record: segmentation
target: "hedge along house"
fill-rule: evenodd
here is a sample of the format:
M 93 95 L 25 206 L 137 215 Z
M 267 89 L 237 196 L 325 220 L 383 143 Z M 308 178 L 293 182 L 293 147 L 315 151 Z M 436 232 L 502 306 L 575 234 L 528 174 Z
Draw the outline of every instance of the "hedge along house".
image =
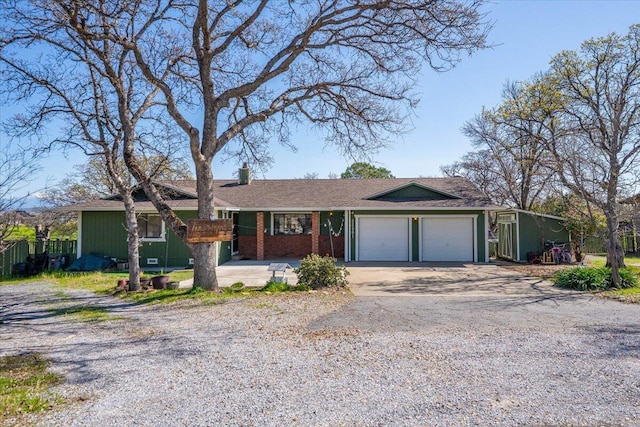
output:
M 498 209 L 465 178 L 328 179 L 252 180 L 249 171 L 241 170 L 241 180 L 216 180 L 214 184 L 216 200 L 216 218 L 233 218 L 233 242 L 219 242 L 219 264 L 234 259 L 274 260 L 279 259 L 300 259 L 311 253 L 327 254 L 346 261 L 429 261 L 488 262 L 488 244 L 487 235 L 489 211 Z M 71 208 L 80 212 L 78 254 L 96 252 L 126 260 L 126 235 L 123 205 L 116 197 L 75 205 Z M 186 266 L 192 263 L 188 248 L 166 227 L 149 201 L 139 192 L 136 199 L 141 235 L 140 259 L 142 267 L 161 266 L 171 267 Z M 171 181 L 158 184 L 165 189 L 169 203 L 184 221 L 197 218 L 197 198 L 194 181 Z
M 540 258 L 543 252 L 549 249 L 550 244 L 554 243 L 558 244 L 569 243 L 571 237 L 564 224 L 566 220 L 560 217 L 515 209 L 497 212 L 498 242 L 498 257 L 514 261 L 523 262 L 531 261 L 532 254 L 536 252 Z

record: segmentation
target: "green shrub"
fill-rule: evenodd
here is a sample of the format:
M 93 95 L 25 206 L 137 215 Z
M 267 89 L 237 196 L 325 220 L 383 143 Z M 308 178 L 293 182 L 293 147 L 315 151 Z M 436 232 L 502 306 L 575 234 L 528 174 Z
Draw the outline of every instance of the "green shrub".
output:
M 291 290 L 291 286 L 284 282 L 268 281 L 261 289 L 261 291 L 268 292 L 286 292 Z
M 638 277 L 632 270 L 628 269 L 620 269 L 620 275 L 622 280 L 618 288 L 622 289 L 625 288 L 632 288 L 638 286 Z M 611 280 L 611 276 L 609 274 L 609 280 Z M 611 282 L 610 289 L 613 285 Z
M 349 273 L 345 267 L 340 267 L 336 265 L 335 259 L 329 256 L 322 257 L 316 254 L 310 254 L 301 261 L 300 267 L 294 270 L 298 277 L 298 285 L 315 289 L 337 287 L 345 287 L 348 282 L 346 278 Z
M 604 290 L 614 288 L 612 278 L 611 269 L 606 267 L 596 268 L 590 268 L 578 267 L 560 271 L 554 275 L 553 280 L 556 286 L 563 288 L 585 291 Z M 620 274 L 622 280 L 618 288 L 628 288 L 637 286 L 638 280 L 634 273 L 625 269 L 621 269 Z

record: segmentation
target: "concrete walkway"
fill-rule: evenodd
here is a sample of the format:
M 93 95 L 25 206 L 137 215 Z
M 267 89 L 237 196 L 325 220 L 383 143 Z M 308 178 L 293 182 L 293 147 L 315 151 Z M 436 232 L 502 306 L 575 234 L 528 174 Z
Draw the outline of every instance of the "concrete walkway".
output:
M 293 285 L 297 285 L 297 277 L 293 271 L 294 268 L 299 266 L 299 261 L 231 261 L 217 267 L 216 270 L 218 277 L 219 286 L 223 287 L 227 287 L 237 282 L 241 282 L 247 287 L 261 287 L 265 285 L 272 276 L 272 272 L 267 270 L 271 263 L 288 263 L 292 268 L 287 270 L 286 275 L 288 284 Z M 276 273 L 277 277 L 282 274 Z

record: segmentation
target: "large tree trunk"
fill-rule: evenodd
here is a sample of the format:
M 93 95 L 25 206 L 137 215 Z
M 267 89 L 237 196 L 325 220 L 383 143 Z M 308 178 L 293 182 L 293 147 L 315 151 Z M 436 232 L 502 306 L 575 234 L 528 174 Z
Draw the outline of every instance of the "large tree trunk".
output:
M 128 291 L 138 291 L 140 288 L 140 275 L 141 271 L 139 263 L 139 237 L 137 220 L 133 197 L 129 192 L 124 192 L 122 195 L 125 207 L 125 214 L 127 230 L 128 264 L 129 266 L 129 282 Z
M 194 286 L 200 286 L 209 291 L 218 291 L 218 284 L 216 271 L 217 255 L 217 248 L 216 243 L 199 243 L 190 245 L 194 259 Z M 215 212 L 213 188 L 213 176 L 211 166 L 211 160 L 205 156 L 194 159 L 196 168 L 198 203 L 198 217 L 201 219 L 207 219 L 212 220 L 215 216 Z
M 217 257 L 217 247 L 216 243 L 199 243 L 192 245 L 192 253 L 194 257 L 194 286 L 198 286 L 211 291 L 218 291 L 218 286 L 217 275 L 215 266 Z
M 607 261 L 606 266 L 611 268 L 612 274 L 612 281 L 614 286 L 617 287 L 621 284 L 621 278 L 619 270 L 621 267 L 625 267 L 624 258 L 624 252 L 617 236 L 618 227 L 619 225 L 617 215 L 611 208 L 605 211 L 606 215 L 607 229 L 606 243 L 607 253 Z

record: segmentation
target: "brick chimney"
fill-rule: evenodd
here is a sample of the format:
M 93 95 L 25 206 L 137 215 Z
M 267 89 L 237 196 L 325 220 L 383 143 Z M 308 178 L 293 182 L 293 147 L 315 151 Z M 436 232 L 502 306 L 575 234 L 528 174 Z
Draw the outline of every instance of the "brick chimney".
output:
M 247 163 L 243 163 L 243 167 L 239 169 L 239 184 L 242 185 L 247 185 L 251 183 L 252 179 L 252 172 Z

